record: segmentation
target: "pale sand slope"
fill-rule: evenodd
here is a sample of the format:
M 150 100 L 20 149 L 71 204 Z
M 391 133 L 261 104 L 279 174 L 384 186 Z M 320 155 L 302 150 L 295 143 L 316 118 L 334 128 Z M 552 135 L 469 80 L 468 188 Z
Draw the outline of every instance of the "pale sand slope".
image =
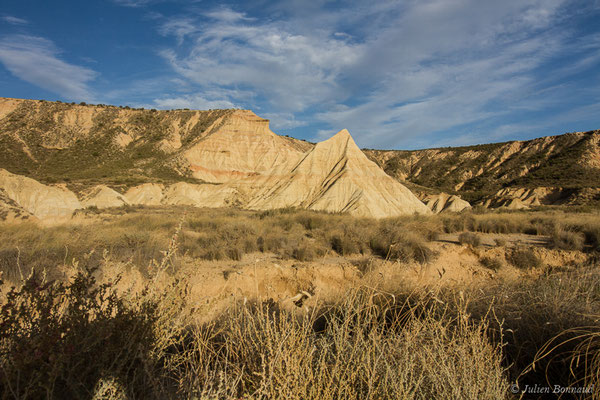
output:
M 20 207 L 39 218 L 70 216 L 74 210 L 82 207 L 74 193 L 63 187 L 57 186 L 48 186 L 40 183 L 33 179 L 18 175 L 13 174 L 3 169 L 0 169 L 0 186 L 4 191 L 7 197 L 13 201 Z
M 9 197 L 3 189 L 0 189 L 0 221 L 5 222 L 10 222 L 28 220 L 30 221 L 38 219 L 26 210 L 21 207 Z
M 161 204 L 164 197 L 163 193 L 164 187 L 163 185 L 148 183 L 131 188 L 127 191 L 124 196 L 130 204 L 135 204 L 156 206 Z
M 100 209 L 114 207 L 118 207 L 129 204 L 125 197 L 114 190 L 104 185 L 98 185 L 83 194 L 81 201 L 82 207 L 87 207 L 94 206 Z
M 471 205 L 466 201 L 455 195 L 450 195 L 446 193 L 439 193 L 441 194 L 431 195 L 427 196 L 423 201 L 434 213 L 451 212 L 459 212 L 466 209 L 470 209 Z

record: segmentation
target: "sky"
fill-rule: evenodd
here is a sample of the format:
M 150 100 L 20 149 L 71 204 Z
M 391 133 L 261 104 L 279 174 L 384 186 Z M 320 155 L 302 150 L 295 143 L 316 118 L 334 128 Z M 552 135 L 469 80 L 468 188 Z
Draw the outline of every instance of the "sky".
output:
M 3 0 L 0 10 L 0 96 L 5 97 L 85 102 L 163 109 L 186 108 L 194 109 L 245 108 L 271 120 L 271 129 L 277 133 L 313 141 L 324 140 L 345 127 L 361 148 L 411 149 L 465 145 L 526 139 L 569 132 L 600 129 L 600 0 L 370 0 L 300 0 L 278 1 L 254 0 L 224 2 L 184 0 Z

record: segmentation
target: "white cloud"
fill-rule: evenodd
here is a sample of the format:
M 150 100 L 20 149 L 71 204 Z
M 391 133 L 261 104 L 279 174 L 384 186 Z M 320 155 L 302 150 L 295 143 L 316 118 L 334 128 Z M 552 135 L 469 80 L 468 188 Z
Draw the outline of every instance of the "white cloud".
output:
M 52 42 L 44 38 L 24 35 L 9 35 L 0 37 L 0 60 L 11 73 L 23 80 L 42 88 L 58 94 L 70 100 L 78 100 L 93 101 L 93 97 L 87 83 L 96 77 L 97 73 L 91 69 L 67 63 L 59 58 L 60 52 Z
M 0 19 L 9 24 L 14 25 L 25 25 L 29 24 L 29 21 L 24 19 L 9 15 L 5 15 L 5 16 L 0 17 Z
M 177 97 L 165 98 L 158 98 L 153 101 L 155 107 L 162 109 L 181 109 L 185 108 L 201 110 L 216 109 L 240 108 L 227 99 L 214 99 L 207 98 L 201 95 L 196 94 L 194 95 L 186 95 Z
M 258 103 L 245 103 L 273 118 L 273 126 L 282 129 L 304 125 L 293 117 L 298 113 L 310 114 L 330 128 L 322 130 L 317 138 L 345 127 L 350 129 L 360 145 L 370 147 L 413 147 L 419 142 L 435 144 L 437 132 L 455 129 L 466 132 L 459 141 L 476 135 L 460 127 L 511 116 L 511 112 L 541 111 L 554 104 L 543 92 L 550 89 L 560 99 L 567 89 L 560 81 L 599 64 L 598 37 L 590 35 L 574 43 L 572 26 L 565 5 L 574 6 L 569 0 L 433 0 L 372 3 L 358 0 L 345 7 L 333 9 L 323 0 L 308 3 L 299 1 L 281 2 L 267 6 L 270 17 L 254 19 L 236 9 L 222 7 L 203 14 L 204 19 L 188 15 L 163 21 L 161 33 L 176 37 L 179 46 L 161 51 L 163 57 L 183 79 L 204 90 L 210 89 L 235 103 L 240 101 L 234 90 L 250 93 Z M 573 59 L 569 65 L 553 64 L 563 57 Z
M 344 92 L 336 80 L 344 66 L 353 64 L 361 51 L 360 46 L 351 44 L 345 40 L 333 36 L 321 37 L 298 34 L 288 31 L 278 23 L 265 23 L 252 21 L 241 14 L 228 9 L 221 9 L 207 14 L 210 18 L 206 23 L 196 22 L 196 32 L 190 25 L 189 17 L 168 20 L 161 28 L 161 32 L 170 33 L 181 39 L 175 27 L 186 26 L 186 33 L 195 32 L 192 50 L 180 53 L 175 49 L 163 51 L 162 55 L 178 73 L 200 86 L 243 87 L 267 98 L 282 112 L 299 111 L 315 103 L 335 101 L 337 93 Z
M 265 113 L 261 113 L 261 116 L 270 120 L 270 128 L 276 131 L 281 130 L 285 130 L 295 128 L 306 125 L 306 121 L 296 119 L 294 113 L 272 113 L 269 112 Z

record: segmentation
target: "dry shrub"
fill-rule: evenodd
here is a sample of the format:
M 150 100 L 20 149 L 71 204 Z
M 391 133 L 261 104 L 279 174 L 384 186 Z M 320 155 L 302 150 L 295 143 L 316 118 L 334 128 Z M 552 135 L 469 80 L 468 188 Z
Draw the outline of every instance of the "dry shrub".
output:
M 550 244 L 552 248 L 560 249 L 565 250 L 571 250 L 582 251 L 584 247 L 585 237 L 583 233 L 564 229 L 563 227 L 557 226 L 553 230 L 550 239 Z
M 503 265 L 502 261 L 499 258 L 484 256 L 479 259 L 481 264 L 487 268 L 497 272 Z
M 413 231 L 409 231 L 395 221 L 391 220 L 385 221 L 384 219 L 379 227 L 370 241 L 370 246 L 374 254 L 387 259 L 407 262 L 414 261 L 424 263 L 432 261 L 437 255 L 427 245 L 423 237 Z
M 93 390 L 101 380 L 112 380 L 128 398 L 160 398 L 161 388 L 168 383 L 165 376 L 161 376 L 159 359 L 161 328 L 160 303 L 167 299 L 146 294 L 128 300 L 113 288 L 119 278 L 112 283 L 97 285 L 93 269 L 83 269 L 72 277 L 68 283 L 46 282 L 34 273 L 18 288 L 14 287 L 8 292 L 0 314 L 0 358 L 2 365 L 0 374 L 2 398 L 36 399 L 41 398 L 90 398 Z
M 479 247 L 481 244 L 481 240 L 479 236 L 477 234 L 469 232 L 464 232 L 459 235 L 458 239 L 461 244 L 465 244 L 469 245 L 473 247 Z
M 280 309 L 272 302 L 244 305 L 231 308 L 219 319 L 211 324 L 193 329 L 186 359 L 179 381 L 198 397 L 211 398 L 220 395 L 275 399 L 407 399 L 418 398 L 441 399 L 455 398 L 472 399 L 496 399 L 505 397 L 507 384 L 501 365 L 500 348 L 487 341 L 487 324 L 470 320 L 465 314 L 455 317 L 439 317 L 443 312 L 398 312 L 391 299 L 379 300 L 381 294 L 368 291 L 354 291 L 347 294 L 340 302 L 321 312 L 300 316 Z
M 540 267 L 542 263 L 541 259 L 537 256 L 533 250 L 529 248 L 520 247 L 512 250 L 512 251 L 506 254 L 507 261 L 517 268 L 524 270 L 536 268 Z
M 572 270 L 541 276 L 534 280 L 523 279 L 517 282 L 500 282 L 482 291 L 473 287 L 466 296 L 471 298 L 468 310 L 474 318 L 483 318 L 488 314 L 492 303 L 495 317 L 492 331 L 495 342 L 504 342 L 503 354 L 511 382 L 517 381 L 522 389 L 526 385 L 550 386 L 559 385 L 563 387 L 589 385 L 598 374 L 598 337 L 592 334 L 600 331 L 600 326 L 597 316 L 597 311 L 600 307 L 600 271 L 595 267 L 581 267 Z
M 503 238 L 495 238 L 494 241 L 496 246 L 503 247 L 507 245 L 507 240 Z

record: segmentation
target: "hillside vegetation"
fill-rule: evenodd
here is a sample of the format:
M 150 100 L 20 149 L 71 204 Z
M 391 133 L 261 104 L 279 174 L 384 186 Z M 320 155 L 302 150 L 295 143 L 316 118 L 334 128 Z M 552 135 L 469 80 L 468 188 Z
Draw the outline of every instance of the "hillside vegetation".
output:
M 451 193 L 457 193 L 469 201 L 475 201 L 506 187 L 534 188 L 539 187 L 558 187 L 567 189 L 600 188 L 600 150 L 598 146 L 600 131 L 591 131 L 583 133 L 569 133 L 562 135 L 544 137 L 527 141 L 518 141 L 470 146 L 407 151 L 365 150 L 366 155 L 375 161 L 390 175 L 400 180 Z
M 180 170 L 177 155 L 193 142 L 209 135 L 216 121 L 235 110 L 192 111 L 188 110 L 163 111 L 125 108 L 112 106 L 25 100 L 3 99 L 4 118 L 0 119 L 0 167 L 17 174 L 28 176 L 45 183 L 66 182 L 124 184 L 133 184 L 143 182 L 170 182 L 185 179 L 188 171 Z

